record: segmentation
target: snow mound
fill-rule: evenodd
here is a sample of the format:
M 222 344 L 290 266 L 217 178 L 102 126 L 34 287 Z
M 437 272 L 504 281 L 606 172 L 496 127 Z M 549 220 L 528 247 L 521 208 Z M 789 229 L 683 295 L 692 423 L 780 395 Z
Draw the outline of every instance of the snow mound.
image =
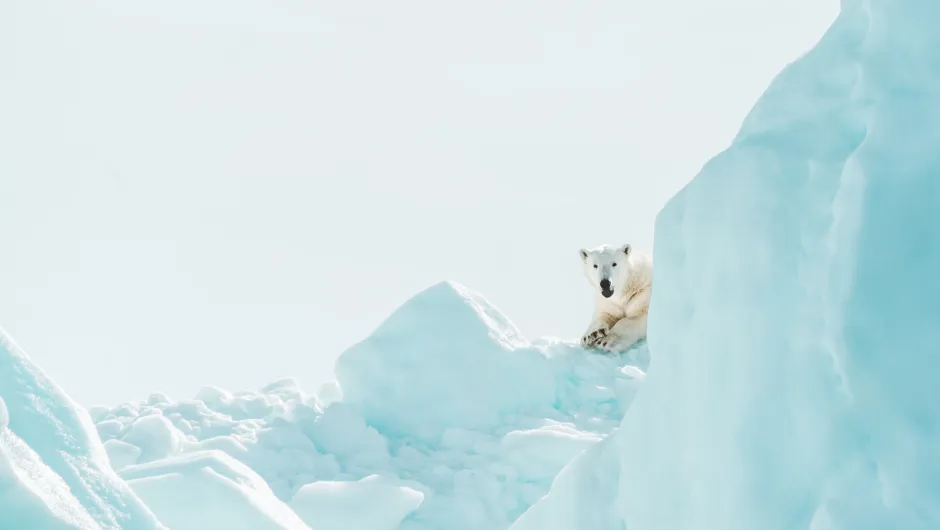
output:
M 488 429 L 499 424 L 502 416 L 538 408 L 556 399 L 555 381 L 550 366 L 538 350 L 528 348 L 517 329 L 483 300 L 452 283 L 446 282 L 433 287 L 407 304 L 384 323 L 365 341 L 345 352 L 336 363 L 336 375 L 346 403 L 356 403 L 369 423 L 389 429 L 434 437 L 447 428 Z
M 303 486 L 291 501 L 291 507 L 313 528 L 319 530 L 396 530 L 404 518 L 420 506 L 424 499 L 424 494 L 402 484 L 402 481 L 376 475 L 371 475 L 358 481 L 337 482 L 333 481 L 320 481 Z
M 139 530 L 164 528 L 141 501 L 110 467 L 99 437 L 85 410 L 77 405 L 0 330 L 0 458 L 0 529 L 90 529 Z
M 174 530 L 203 530 L 209 528 L 232 530 L 311 530 L 286 504 L 276 498 L 266 483 L 248 467 L 222 451 L 211 450 L 193 452 L 123 469 L 120 474 L 134 490 L 161 519 Z
M 664 530 L 668 529 L 779 530 L 940 529 L 940 405 L 935 377 L 940 369 L 940 229 L 936 219 L 940 208 L 940 43 L 938 3 L 924 0 L 844 1 L 841 14 L 815 48 L 781 72 L 754 108 L 731 147 L 712 160 L 658 215 L 656 230 L 656 290 L 650 310 L 649 343 L 655 353 L 649 375 L 618 433 L 561 472 L 552 492 L 515 523 L 515 530 Z
M 164 511 L 160 493 L 152 495 L 131 472 L 155 464 L 153 480 L 170 470 L 180 458 L 206 451 L 222 452 L 245 465 L 264 480 L 278 500 L 294 509 L 311 528 L 400 528 L 405 530 L 462 529 L 496 530 L 507 526 L 548 491 L 556 475 L 570 460 L 617 428 L 643 377 L 649 356 L 644 342 L 622 356 L 582 350 L 577 344 L 551 339 L 528 342 L 501 313 L 480 296 L 453 282 L 443 282 L 423 291 L 404 304 L 371 335 L 345 352 L 337 362 L 337 380 L 309 396 L 291 379 L 274 382 L 258 392 L 231 393 L 215 387 L 204 387 L 193 400 L 176 402 L 158 393 L 144 401 L 92 410 L 100 434 L 121 473 L 167 524 L 174 525 L 173 515 Z M 191 487 L 153 486 L 170 493 Z M 196 484 L 205 477 L 186 479 Z

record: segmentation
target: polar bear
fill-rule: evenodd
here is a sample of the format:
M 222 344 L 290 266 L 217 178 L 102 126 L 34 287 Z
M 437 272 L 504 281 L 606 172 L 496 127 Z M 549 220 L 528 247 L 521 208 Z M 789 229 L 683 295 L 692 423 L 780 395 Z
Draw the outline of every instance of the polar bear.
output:
M 606 245 L 590 249 L 580 249 L 580 256 L 583 263 L 583 270 L 595 293 L 595 309 L 591 324 L 580 341 L 583 347 L 597 347 L 607 352 L 614 353 L 624 352 L 640 340 L 646 337 L 648 312 L 652 291 L 652 259 L 648 254 L 633 251 L 630 244 L 617 247 Z

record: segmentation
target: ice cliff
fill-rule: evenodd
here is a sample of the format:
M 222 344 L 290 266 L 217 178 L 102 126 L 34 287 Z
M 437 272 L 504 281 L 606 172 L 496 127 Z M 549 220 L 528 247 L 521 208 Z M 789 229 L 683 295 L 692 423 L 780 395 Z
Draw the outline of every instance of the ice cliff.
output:
M 518 522 L 513 529 L 747 530 L 940 529 L 940 403 L 936 381 L 940 360 L 940 106 L 940 3 L 914 0 L 843 1 L 841 15 L 815 48 L 782 71 L 753 109 L 730 148 L 713 159 L 659 214 L 656 227 L 655 276 L 649 342 L 653 358 L 647 380 L 617 434 L 561 474 L 552 493 Z M 604 479 L 583 487 L 584 478 L 604 472 Z M 585 487 L 604 494 L 592 497 Z

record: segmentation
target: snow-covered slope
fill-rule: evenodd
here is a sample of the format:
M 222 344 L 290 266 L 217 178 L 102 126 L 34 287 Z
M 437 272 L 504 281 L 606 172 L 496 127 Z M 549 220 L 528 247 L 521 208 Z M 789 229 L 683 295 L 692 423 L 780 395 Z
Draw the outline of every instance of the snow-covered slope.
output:
M 612 356 L 556 340 L 527 341 L 502 314 L 480 296 L 452 282 L 442 282 L 411 298 L 369 336 L 342 354 L 336 366 L 337 381 L 309 396 L 291 380 L 278 381 L 257 392 L 231 393 L 207 386 L 194 399 L 176 402 L 158 393 L 144 402 L 91 411 L 114 467 L 171 528 L 199 528 L 224 502 L 214 501 L 202 512 L 185 501 L 186 492 L 212 490 L 207 495 L 234 503 L 226 521 L 248 520 L 237 511 L 249 503 L 267 506 L 267 514 L 283 513 L 288 506 L 313 530 L 444 530 L 505 528 L 548 491 L 556 475 L 570 460 L 617 428 L 644 375 L 649 356 L 644 343 L 623 356 Z M 276 528 L 294 528 L 285 516 Z
M 96 430 L 87 413 L 77 405 L 0 330 L 0 530 L 50 529 L 82 529 L 147 530 L 164 528 L 124 482 L 112 471 Z
M 562 472 L 553 492 L 514 525 L 515 530 L 620 530 L 779 530 L 940 529 L 940 396 L 936 391 L 940 360 L 940 62 L 940 4 L 930 0 L 844 0 L 842 14 L 815 48 L 781 73 L 749 115 L 733 145 L 714 159 L 658 216 L 656 231 L 656 289 L 651 309 L 649 342 L 653 355 L 649 375 L 616 436 Z

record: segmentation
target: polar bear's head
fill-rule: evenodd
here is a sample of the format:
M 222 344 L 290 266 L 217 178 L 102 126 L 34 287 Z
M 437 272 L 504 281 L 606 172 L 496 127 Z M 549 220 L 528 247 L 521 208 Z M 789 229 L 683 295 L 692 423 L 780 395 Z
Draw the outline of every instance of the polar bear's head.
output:
M 628 243 L 619 247 L 615 247 L 607 245 L 591 249 L 580 249 L 580 254 L 583 264 L 583 272 L 593 287 L 605 298 L 609 298 L 625 286 L 630 276 L 630 268 L 628 260 L 631 251 L 631 247 Z

